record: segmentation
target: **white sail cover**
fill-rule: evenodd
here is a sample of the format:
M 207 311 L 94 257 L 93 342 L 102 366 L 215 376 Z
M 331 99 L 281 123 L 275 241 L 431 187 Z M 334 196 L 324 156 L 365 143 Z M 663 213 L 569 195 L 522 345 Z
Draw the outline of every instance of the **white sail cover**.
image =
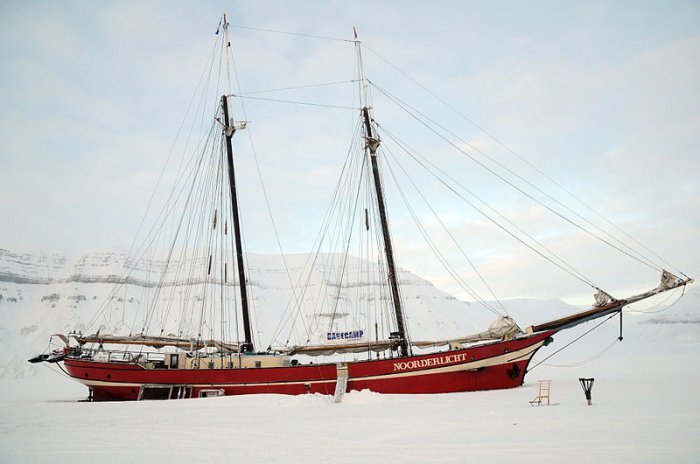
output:
M 681 279 L 669 272 L 665 270 L 662 271 L 661 281 L 658 287 L 657 286 L 657 291 L 663 291 L 674 288 Z
M 140 334 L 128 336 L 123 336 L 107 334 L 93 334 L 91 335 L 81 335 L 75 337 L 78 343 L 82 345 L 89 343 L 135 345 L 149 346 L 155 348 L 161 348 L 167 346 L 196 350 L 209 347 L 218 349 L 221 352 L 232 352 L 237 353 L 240 346 L 236 343 L 223 342 L 218 340 L 186 339 L 174 337 L 152 336 L 144 335 Z
M 595 307 L 601 307 L 606 305 L 609 304 L 612 299 L 612 297 L 608 294 L 602 290 L 600 290 L 594 295 L 595 303 Z
M 398 345 L 397 340 L 378 340 L 380 341 L 351 342 L 351 343 L 317 345 L 297 346 L 289 348 L 281 348 L 276 350 L 290 355 L 297 354 L 303 354 L 313 356 L 330 355 L 336 353 L 358 353 L 370 351 L 381 352 L 390 349 L 396 349 Z
M 473 335 L 452 339 L 412 342 L 412 346 L 420 348 L 438 347 L 449 345 L 457 345 L 482 341 L 510 339 L 523 333 L 513 318 L 509 316 L 501 316 L 489 326 L 487 330 Z M 295 346 L 291 348 L 283 348 L 277 350 L 291 355 L 296 354 L 304 354 L 314 356 L 338 353 L 357 353 L 369 351 L 380 352 L 389 349 L 396 349 L 398 345 L 397 340 L 380 340 L 329 345 Z
M 452 339 L 432 341 L 424 341 L 412 342 L 413 346 L 420 348 L 425 348 L 442 346 L 450 344 L 458 344 L 473 343 L 481 341 L 509 339 L 513 338 L 518 335 L 523 333 L 514 319 L 509 316 L 501 316 L 492 323 L 487 330 L 479 333 L 464 337 Z

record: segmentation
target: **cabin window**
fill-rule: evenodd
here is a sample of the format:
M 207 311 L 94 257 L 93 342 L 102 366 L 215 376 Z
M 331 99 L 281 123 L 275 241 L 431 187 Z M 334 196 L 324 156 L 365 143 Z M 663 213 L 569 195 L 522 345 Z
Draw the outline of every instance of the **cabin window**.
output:
M 171 354 L 170 356 L 170 360 L 169 367 L 172 369 L 177 369 L 179 364 L 179 354 Z
M 208 362 L 208 367 L 209 369 L 213 369 L 214 367 L 214 362 Z
M 261 366 L 261 361 L 255 361 L 255 366 L 256 368 L 260 368 Z

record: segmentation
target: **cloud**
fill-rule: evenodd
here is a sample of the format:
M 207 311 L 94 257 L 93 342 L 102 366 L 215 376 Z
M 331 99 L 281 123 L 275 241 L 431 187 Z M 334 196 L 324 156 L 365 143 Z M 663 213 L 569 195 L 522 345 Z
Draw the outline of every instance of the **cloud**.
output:
M 421 2 L 404 2 L 398 15 L 396 5 L 367 3 L 321 2 L 298 5 L 268 2 L 237 7 L 230 15 L 231 23 L 329 36 L 349 37 L 354 23 L 366 44 L 364 59 L 369 77 L 481 150 L 597 224 L 608 225 L 499 144 L 427 94 L 382 59 L 389 59 L 596 209 L 685 270 L 697 267 L 700 251 L 690 245 L 700 226 L 698 184 L 700 133 L 698 6 L 683 2 L 671 11 L 664 7 L 591 4 L 534 6 L 511 3 L 507 7 L 446 2 L 427 9 Z M 156 3 L 116 2 L 101 4 L 4 3 L 0 17 L 0 95 L 5 103 L 0 111 L 0 161 L 3 173 L 0 214 L 13 220 L 0 230 L 1 245 L 64 251 L 130 244 L 152 184 L 159 174 L 211 48 L 218 15 L 230 6 L 223 2 L 203 5 L 176 2 L 166 9 Z M 631 271 L 586 238 L 448 146 L 375 90 L 376 119 L 383 125 L 384 146 L 394 152 L 422 189 L 501 294 L 513 296 L 577 295 L 580 285 L 513 241 L 419 169 L 392 145 L 386 131 L 391 131 L 517 223 L 612 288 L 629 288 L 648 277 Z M 233 113 L 252 122 L 249 127 L 283 243 L 300 253 L 310 246 L 348 149 L 358 112 L 243 100 Z M 354 78 L 354 44 L 231 28 L 237 74 L 243 92 Z M 242 189 L 242 209 L 247 221 L 249 245 L 255 250 L 275 250 L 247 133 L 238 133 L 234 139 Z M 407 232 L 411 222 L 395 192 L 388 192 L 393 229 L 403 253 L 399 264 L 447 285 L 444 272 L 424 258 L 430 253 L 415 232 Z M 274 97 L 343 105 L 355 105 L 351 85 L 270 94 Z M 452 258 L 460 255 L 415 196 L 411 197 L 420 216 Z M 551 200 L 498 167 L 493 168 L 547 204 L 560 209 Z M 184 141 L 191 127 L 185 126 L 180 135 Z

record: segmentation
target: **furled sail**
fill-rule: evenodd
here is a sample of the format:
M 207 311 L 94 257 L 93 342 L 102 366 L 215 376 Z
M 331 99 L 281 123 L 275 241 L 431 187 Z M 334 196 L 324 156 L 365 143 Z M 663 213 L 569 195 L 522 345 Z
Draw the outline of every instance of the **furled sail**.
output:
M 613 299 L 608 295 L 600 290 L 595 296 L 596 302 L 596 306 L 592 309 L 555 320 L 536 325 L 532 325 L 526 329 L 526 333 L 532 333 L 547 330 L 560 330 L 566 328 L 570 328 L 585 322 L 619 312 L 627 305 L 649 298 L 657 294 L 662 293 L 677 288 L 683 287 L 694 282 L 694 278 L 680 278 L 667 271 L 663 270 L 661 278 L 661 281 L 658 287 L 646 292 L 631 296 L 625 299 L 617 300 Z M 607 301 L 607 303 L 601 305 L 599 304 Z
M 92 334 L 94 335 L 76 336 L 75 338 L 79 344 L 83 345 L 88 343 L 109 344 L 138 345 L 160 348 L 168 346 L 192 350 L 197 350 L 205 348 L 215 348 L 220 352 L 232 352 L 237 353 L 239 350 L 239 344 L 224 342 L 218 340 L 192 339 L 179 338 L 175 337 L 149 336 L 140 334 L 129 336 L 124 336 L 104 334 Z
M 483 341 L 512 339 L 523 332 L 511 316 L 503 316 L 494 321 L 486 331 L 460 338 L 425 341 L 415 341 L 411 343 L 415 348 L 426 348 L 450 345 L 459 345 Z M 390 349 L 395 350 L 399 345 L 397 340 L 378 340 L 380 341 L 332 344 L 301 346 L 296 346 L 284 351 L 289 354 L 303 354 L 315 356 L 339 353 L 357 353 L 369 351 L 380 352 Z
M 381 352 L 390 349 L 396 349 L 399 345 L 398 340 L 380 340 L 378 341 L 360 342 L 336 344 L 296 346 L 286 350 L 279 350 L 290 355 L 299 354 L 312 355 L 310 356 L 330 355 L 336 353 L 358 353 L 370 351 Z
M 449 345 L 460 345 L 492 340 L 504 340 L 511 339 L 523 333 L 523 332 L 517 324 L 515 320 L 509 316 L 501 316 L 491 324 L 487 330 L 482 332 L 459 338 L 430 341 L 414 341 L 412 345 L 419 348 L 424 348 L 437 347 Z

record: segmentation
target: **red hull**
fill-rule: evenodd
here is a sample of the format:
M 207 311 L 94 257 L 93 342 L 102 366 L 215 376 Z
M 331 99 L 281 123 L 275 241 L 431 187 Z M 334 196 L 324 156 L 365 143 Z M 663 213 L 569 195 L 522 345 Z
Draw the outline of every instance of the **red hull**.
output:
M 458 350 L 401 358 L 351 362 L 347 363 L 348 371 L 347 391 L 368 389 L 380 393 L 443 393 L 513 388 L 522 385 L 531 357 L 556 331 L 548 331 L 517 339 L 481 345 Z M 223 390 L 225 395 L 256 394 L 266 393 L 287 394 L 321 393 L 331 395 L 336 391 L 337 367 L 335 363 L 280 367 L 233 369 L 148 369 L 132 364 L 65 358 L 64 363 L 69 375 L 91 388 L 93 400 L 136 400 L 143 385 L 187 387 L 188 396 L 195 397 L 203 390 L 212 389 Z

